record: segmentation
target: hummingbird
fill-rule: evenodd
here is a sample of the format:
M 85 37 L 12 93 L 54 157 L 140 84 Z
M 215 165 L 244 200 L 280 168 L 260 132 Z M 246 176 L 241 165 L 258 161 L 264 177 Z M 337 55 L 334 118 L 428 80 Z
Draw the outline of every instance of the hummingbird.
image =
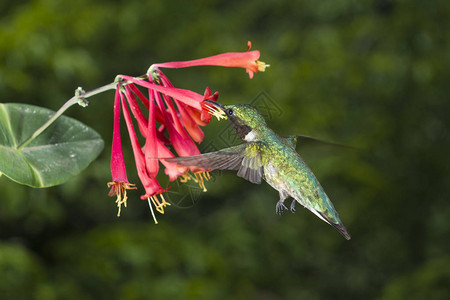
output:
M 237 170 L 237 175 L 255 184 L 259 184 L 264 180 L 279 193 L 280 198 L 276 205 L 276 213 L 280 215 L 288 208 L 284 203 L 287 198 L 293 197 L 290 207 L 291 212 L 295 212 L 295 206 L 297 202 L 309 210 L 322 220 L 332 226 L 348 240 L 350 236 L 339 217 L 338 213 L 314 174 L 302 158 L 296 151 L 296 145 L 299 135 L 293 135 L 286 137 L 280 136 L 268 127 L 263 117 L 255 107 L 246 104 L 224 105 L 215 101 L 205 100 L 207 108 L 214 116 L 228 119 L 236 133 L 242 139 L 243 144 L 204 154 L 166 159 L 167 161 L 174 162 L 183 167 L 195 167 L 213 170 Z

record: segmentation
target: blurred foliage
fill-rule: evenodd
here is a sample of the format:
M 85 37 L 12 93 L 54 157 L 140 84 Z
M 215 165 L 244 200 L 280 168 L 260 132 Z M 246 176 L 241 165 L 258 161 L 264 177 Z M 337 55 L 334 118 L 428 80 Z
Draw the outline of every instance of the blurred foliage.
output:
M 450 2 L 444 0 L 282 1 L 77 1 L 37 0 L 0 2 L 0 102 L 24 102 L 57 110 L 79 85 L 89 90 L 112 81 L 117 74 L 142 75 L 152 63 L 197 58 L 227 51 L 245 51 L 248 39 L 271 67 L 250 81 L 244 70 L 207 67 L 166 71 L 176 86 L 202 92 L 206 86 L 219 91 L 222 103 L 250 103 L 263 90 L 281 113 L 268 120 L 271 127 L 281 134 L 303 134 L 363 147 L 359 152 L 321 146 L 301 145 L 297 148 L 314 171 L 337 208 L 353 239 L 347 242 L 333 229 L 305 210 L 279 217 L 274 214 L 278 194 L 266 184 L 253 185 L 231 174 L 216 173 L 205 195 L 190 194 L 186 199 L 172 187 L 171 201 L 180 205 L 170 207 L 157 226 L 153 224 L 146 203 L 138 199 L 142 189 L 129 194 L 129 206 L 117 219 L 114 199 L 107 197 L 106 182 L 110 180 L 108 143 L 112 132 L 112 92 L 93 98 L 88 108 L 72 108 L 67 114 L 94 128 L 103 136 L 107 144 L 99 159 L 71 182 L 49 189 L 30 189 L 0 177 L 0 298 L 5 299 L 85 299 L 106 298 L 129 299 L 229 299 L 448 299 L 450 294 L 450 229 L 448 197 L 450 193 L 449 125 L 450 37 Z M 224 147 L 228 140 L 218 138 L 217 132 L 223 132 L 226 123 L 213 121 L 206 129 L 205 147 Z M 126 151 L 130 181 L 137 182 L 129 145 Z

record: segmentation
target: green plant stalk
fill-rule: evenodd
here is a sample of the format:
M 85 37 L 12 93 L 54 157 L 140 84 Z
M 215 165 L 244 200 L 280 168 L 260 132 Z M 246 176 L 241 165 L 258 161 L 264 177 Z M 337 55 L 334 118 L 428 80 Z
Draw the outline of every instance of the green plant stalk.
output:
M 97 95 L 106 91 L 112 90 L 116 88 L 117 81 L 111 83 L 95 89 L 90 91 L 77 94 L 66 102 L 56 113 L 30 136 L 24 141 L 15 148 L 20 150 L 27 145 L 44 131 L 54 122 L 69 108 L 75 104 L 79 103 L 79 104 L 83 106 L 88 106 L 86 105 L 82 105 L 83 101 L 88 98 Z M 143 75 L 138 77 L 140 79 L 144 79 L 148 78 L 148 75 Z M 121 82 L 121 85 L 127 85 L 133 82 L 128 81 L 126 82 Z

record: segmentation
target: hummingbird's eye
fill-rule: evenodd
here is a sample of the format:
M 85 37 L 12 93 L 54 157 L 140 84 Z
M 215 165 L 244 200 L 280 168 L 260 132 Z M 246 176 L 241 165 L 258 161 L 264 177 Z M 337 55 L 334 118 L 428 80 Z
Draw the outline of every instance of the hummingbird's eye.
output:
M 233 108 L 232 110 L 231 108 L 227 110 L 227 114 L 228 116 L 232 116 L 234 113 Z

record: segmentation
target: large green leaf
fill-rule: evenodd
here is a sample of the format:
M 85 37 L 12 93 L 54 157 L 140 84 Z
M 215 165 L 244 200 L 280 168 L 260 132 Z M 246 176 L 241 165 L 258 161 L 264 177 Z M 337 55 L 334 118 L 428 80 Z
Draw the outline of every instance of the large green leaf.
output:
M 48 187 L 64 183 L 87 167 L 98 155 L 103 148 L 103 141 L 97 132 L 77 120 L 64 116 L 59 118 L 40 135 L 22 149 L 16 149 L 19 145 L 54 114 L 52 110 L 25 104 L 9 103 L 0 105 L 0 172 L 16 182 L 33 187 Z

